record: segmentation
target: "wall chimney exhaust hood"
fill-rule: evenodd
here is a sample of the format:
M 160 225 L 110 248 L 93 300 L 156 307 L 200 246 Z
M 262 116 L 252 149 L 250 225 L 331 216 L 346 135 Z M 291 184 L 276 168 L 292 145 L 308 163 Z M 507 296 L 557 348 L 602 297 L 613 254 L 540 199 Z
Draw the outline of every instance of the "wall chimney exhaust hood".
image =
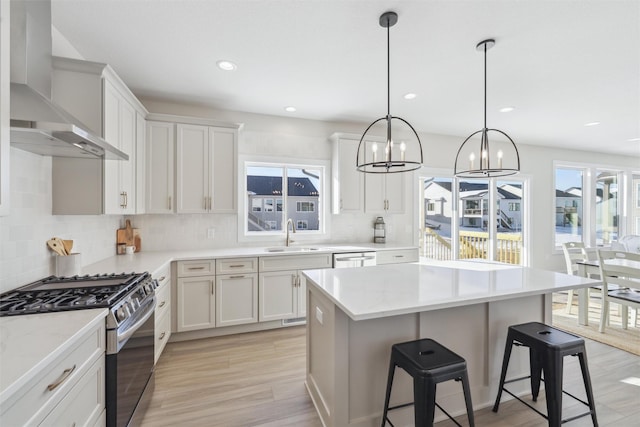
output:
M 101 158 L 119 160 L 128 160 L 129 156 L 111 145 L 105 140 L 92 132 L 76 118 L 51 101 L 52 51 L 51 26 L 51 0 L 11 0 L 11 94 L 10 117 L 10 140 L 13 147 L 43 155 L 65 157 L 88 158 Z

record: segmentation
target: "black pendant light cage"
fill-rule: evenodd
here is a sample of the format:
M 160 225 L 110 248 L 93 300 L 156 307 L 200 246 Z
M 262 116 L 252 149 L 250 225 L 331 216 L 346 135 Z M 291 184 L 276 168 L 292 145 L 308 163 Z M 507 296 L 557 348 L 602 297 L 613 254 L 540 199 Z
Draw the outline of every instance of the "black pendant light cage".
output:
M 379 20 L 380 26 L 387 28 L 387 115 L 376 120 L 367 127 L 360 140 L 357 151 L 356 166 L 359 171 L 366 173 L 394 173 L 407 172 L 419 169 L 423 162 L 423 152 L 419 136 L 411 124 L 402 118 L 390 114 L 390 27 L 397 23 L 398 18 L 396 13 L 389 11 L 381 15 Z M 385 134 L 385 142 L 382 143 L 383 147 L 379 150 L 377 140 L 381 138 L 372 135 Z M 416 142 L 419 150 L 419 159 L 414 149 Z M 394 139 L 394 132 L 397 140 Z
M 484 127 L 468 136 L 462 144 L 457 152 L 454 169 L 455 176 L 463 178 L 476 178 L 497 177 L 513 175 L 520 171 L 520 160 L 517 148 L 511 137 L 501 130 L 487 128 L 487 50 L 495 45 L 495 39 L 486 39 L 477 44 L 476 49 L 484 52 Z M 489 138 L 491 132 L 492 137 L 491 142 Z

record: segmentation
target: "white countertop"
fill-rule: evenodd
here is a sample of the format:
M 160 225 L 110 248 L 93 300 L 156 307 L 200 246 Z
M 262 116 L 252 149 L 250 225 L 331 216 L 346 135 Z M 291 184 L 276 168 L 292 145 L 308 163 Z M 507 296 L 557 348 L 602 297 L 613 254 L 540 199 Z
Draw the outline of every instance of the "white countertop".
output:
M 4 403 L 16 390 L 36 376 L 40 374 L 42 370 L 65 350 L 66 344 L 93 327 L 99 322 L 104 322 L 107 314 L 107 309 L 93 309 L 51 313 L 0 317 L 0 406 Z
M 382 244 L 366 243 L 354 245 L 334 244 L 329 243 L 320 245 L 298 245 L 306 248 L 313 247 L 319 250 L 305 251 L 268 252 L 266 247 L 242 247 L 188 251 L 169 251 L 155 252 L 143 251 L 130 255 L 116 255 L 89 265 L 82 268 L 82 274 L 96 274 L 149 271 L 152 275 L 172 261 L 178 261 L 204 259 L 214 259 L 244 257 L 258 257 L 292 255 L 300 255 L 300 256 L 324 253 L 357 252 L 371 250 L 375 251 L 405 249 L 418 249 L 414 246 L 393 244 Z
M 600 281 L 549 271 L 505 264 L 465 261 L 425 261 L 420 263 L 384 265 L 358 268 L 311 270 L 302 272 L 308 278 L 307 285 L 313 286 L 326 296 L 353 320 L 363 320 L 481 303 L 548 293 L 597 285 Z

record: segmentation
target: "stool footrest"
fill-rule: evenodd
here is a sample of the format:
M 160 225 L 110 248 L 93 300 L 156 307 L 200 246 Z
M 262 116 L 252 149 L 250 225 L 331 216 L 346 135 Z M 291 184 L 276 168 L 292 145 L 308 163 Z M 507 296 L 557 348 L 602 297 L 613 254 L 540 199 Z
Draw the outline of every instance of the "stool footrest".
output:
M 510 395 L 536 412 L 543 417 L 543 418 L 548 419 L 547 415 L 543 413 L 533 406 L 527 402 L 523 400 L 518 396 L 513 393 L 507 389 L 503 387 L 502 390 Z M 495 407 L 492 411 L 497 413 L 497 409 Z

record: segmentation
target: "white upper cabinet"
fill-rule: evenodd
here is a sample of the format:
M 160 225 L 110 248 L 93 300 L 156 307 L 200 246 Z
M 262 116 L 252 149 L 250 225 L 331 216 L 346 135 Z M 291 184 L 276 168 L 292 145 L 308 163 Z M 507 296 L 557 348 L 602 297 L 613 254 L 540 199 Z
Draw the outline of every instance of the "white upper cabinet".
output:
M 129 161 L 113 160 L 105 160 L 105 214 L 134 214 L 136 209 L 136 140 L 137 136 L 136 125 L 136 111 L 130 103 L 106 77 L 103 82 L 104 86 L 104 137 L 107 142 L 129 155 Z
M 364 209 L 364 190 L 365 174 L 360 172 L 356 168 L 356 158 L 359 139 L 351 139 L 333 135 L 331 138 L 333 146 L 332 178 L 332 211 L 334 214 L 345 213 L 362 213 Z
M 175 124 L 166 122 L 147 121 L 145 152 L 146 159 L 145 166 L 145 207 L 146 213 L 163 214 L 174 212 L 174 180 Z
M 104 64 L 65 58 L 53 57 L 52 94 L 53 100 L 77 118 L 91 130 L 102 137 L 109 143 L 129 156 L 129 160 L 53 159 L 53 214 L 129 214 L 142 213 L 143 199 L 137 201 L 137 187 L 142 186 L 141 177 L 138 173 L 138 144 L 144 144 L 144 140 L 143 125 L 147 111 L 110 67 Z
M 334 214 L 345 213 L 405 213 L 405 197 L 406 173 L 396 173 L 380 174 L 359 172 L 356 167 L 356 158 L 360 136 L 348 134 L 334 134 L 331 138 L 333 145 L 333 165 L 332 169 L 333 177 L 332 183 L 333 201 L 332 210 Z M 371 139 L 363 142 L 367 149 L 362 152 L 371 155 L 371 144 L 378 143 L 378 154 L 384 153 L 384 139 L 376 140 Z M 393 151 L 399 157 L 399 147 L 395 146 Z M 366 162 L 372 162 L 373 158 L 365 158 Z
M 237 152 L 237 129 L 231 128 L 215 127 L 191 124 L 177 124 L 177 207 L 177 213 L 232 213 L 236 211 L 237 202 L 236 197 L 237 179 L 236 174 Z

